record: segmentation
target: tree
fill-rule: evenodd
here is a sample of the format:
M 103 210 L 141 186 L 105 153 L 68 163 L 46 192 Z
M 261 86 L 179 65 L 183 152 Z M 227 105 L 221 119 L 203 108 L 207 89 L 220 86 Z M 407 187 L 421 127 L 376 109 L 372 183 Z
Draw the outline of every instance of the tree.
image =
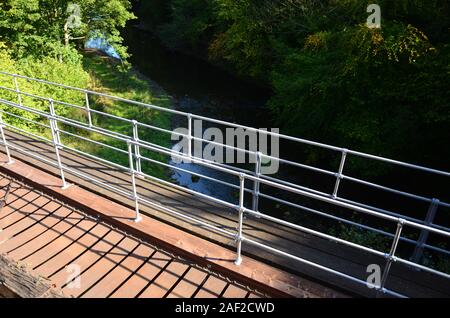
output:
M 75 2 L 67 0 L 0 0 L 0 39 L 6 42 L 8 46 L 12 48 L 15 56 L 20 57 L 31 54 L 36 56 L 49 55 L 64 55 L 65 51 L 64 46 L 68 46 L 70 42 L 80 48 L 88 36 L 103 36 L 122 56 L 126 58 L 126 49 L 121 45 L 122 41 L 119 30 L 129 20 L 135 18 L 129 10 L 131 6 L 129 0 L 79 0 Z
M 170 2 L 171 16 L 171 22 L 162 24 L 158 29 L 158 33 L 167 47 L 174 49 L 189 49 L 197 52 L 208 45 L 211 35 L 210 33 L 214 26 L 215 20 L 213 9 L 213 3 L 209 0 L 174 0 Z
M 449 89 L 450 75 L 448 66 L 450 34 L 450 0 L 377 0 L 381 8 L 381 30 L 372 30 L 365 25 L 369 0 L 224 0 L 201 1 L 171 0 L 172 19 L 163 27 L 172 31 L 163 33 L 163 42 L 187 51 L 200 42 L 191 39 L 207 39 L 200 44 L 208 48 L 209 60 L 226 68 L 234 73 L 271 86 L 273 93 L 268 104 L 280 128 L 286 133 L 382 155 L 447 168 L 448 149 L 444 150 L 439 145 L 448 143 L 450 122 Z M 318 158 L 317 153 L 309 153 L 309 158 Z

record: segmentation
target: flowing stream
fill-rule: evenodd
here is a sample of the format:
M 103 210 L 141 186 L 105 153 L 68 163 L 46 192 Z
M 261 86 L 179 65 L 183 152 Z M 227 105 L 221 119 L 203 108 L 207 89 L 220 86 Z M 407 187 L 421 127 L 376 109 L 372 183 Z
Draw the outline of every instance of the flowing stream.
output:
M 260 128 L 270 128 L 268 112 L 264 106 L 268 98 L 268 90 L 248 83 L 238 79 L 202 60 L 177 52 L 170 51 L 162 45 L 160 41 L 149 32 L 130 26 L 124 33 L 125 43 L 132 55 L 131 60 L 132 65 L 144 75 L 149 77 L 165 90 L 175 101 L 175 109 L 182 111 Z M 228 186 L 202 178 L 196 178 L 187 173 L 174 170 L 172 177 L 181 185 L 208 195 L 230 202 L 235 202 L 237 198 L 234 190 Z M 202 166 L 171 161 L 170 165 L 219 179 L 237 184 L 236 178 Z M 176 119 L 173 123 L 173 128 L 186 127 L 186 123 L 180 123 Z M 203 130 L 209 127 L 207 123 L 203 123 Z

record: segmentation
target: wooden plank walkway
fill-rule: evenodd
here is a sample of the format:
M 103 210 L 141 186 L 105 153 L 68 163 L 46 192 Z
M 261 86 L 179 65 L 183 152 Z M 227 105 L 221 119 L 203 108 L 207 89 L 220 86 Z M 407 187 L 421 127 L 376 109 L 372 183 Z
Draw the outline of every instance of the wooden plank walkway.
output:
M 298 231 L 266 222 L 265 220 L 248 217 L 245 221 L 244 232 L 247 237 L 306 259 L 365 280 L 368 275 L 366 269 L 369 264 L 380 264 L 381 268 L 386 263 L 384 259 Z M 216 225 L 235 232 L 237 225 L 237 213 L 194 196 L 186 192 L 173 189 L 151 181 L 138 179 L 138 194 L 162 205 Z M 413 297 L 450 297 L 450 288 L 449 283 L 430 274 L 415 270 L 402 266 L 394 266 L 386 287 Z M 244 253 L 300 275 L 322 282 L 329 286 L 334 286 L 366 296 L 373 296 L 373 291 L 367 288 L 318 270 L 307 265 L 243 244 Z M 67 151 L 62 151 L 62 160 L 65 165 L 96 177 L 97 179 L 127 191 L 131 190 L 130 175 L 99 162 Z M 234 240 L 219 233 L 213 233 L 193 222 L 189 222 L 157 209 L 142 205 L 142 213 L 222 245 L 234 247 Z M 55 155 L 51 146 L 22 135 L 6 130 L 8 142 L 54 161 Z M 78 184 L 84 188 L 132 208 L 134 202 L 103 187 L 73 175 L 68 174 L 69 181 Z M 13 150 L 13 156 L 28 163 L 57 175 L 59 171 L 55 168 Z
M 34 189 L 13 181 L 4 205 L 0 212 L 0 254 L 5 254 L 8 258 L 24 266 L 62 292 L 65 296 L 97 298 L 112 297 L 170 298 L 189 297 L 203 298 L 232 297 L 262 297 L 262 294 L 243 284 L 231 281 L 219 274 L 180 257 L 157 246 L 149 244 L 50 197 Z M 4 197 L 10 180 L 0 174 L 0 198 Z M 75 273 L 73 269 L 80 269 Z

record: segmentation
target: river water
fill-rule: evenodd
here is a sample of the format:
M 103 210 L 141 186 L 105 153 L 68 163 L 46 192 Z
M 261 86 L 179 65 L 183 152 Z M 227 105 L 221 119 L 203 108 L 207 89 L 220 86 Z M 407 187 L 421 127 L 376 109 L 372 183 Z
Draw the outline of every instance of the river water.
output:
M 164 47 L 161 42 L 150 33 L 135 27 L 129 27 L 123 34 L 129 51 L 132 55 L 130 62 L 141 73 L 157 83 L 174 101 L 174 109 L 227 121 L 260 128 L 271 128 L 269 113 L 265 106 L 270 93 L 269 89 L 256 86 L 239 79 L 204 61 L 178 52 L 171 51 Z M 237 202 L 236 191 L 228 186 L 202 178 L 192 178 L 191 174 L 172 169 L 172 178 L 181 185 L 208 195 L 230 202 Z M 216 171 L 202 166 L 185 163 L 177 163 L 170 161 L 172 166 L 191 171 L 236 184 L 237 179 Z M 186 128 L 186 124 L 173 120 L 173 129 L 182 126 Z M 203 122 L 203 130 L 209 127 L 207 123 Z
M 265 106 L 270 94 L 270 90 L 247 83 L 232 76 L 224 71 L 201 60 L 181 53 L 168 50 L 149 32 L 130 26 L 123 33 L 125 44 L 132 55 L 130 62 L 138 71 L 158 84 L 174 101 L 173 107 L 178 110 L 259 128 L 268 128 L 273 127 L 268 110 Z M 405 202 L 397 197 L 391 198 L 358 186 L 347 185 L 342 191 L 350 197 L 358 198 L 360 202 L 364 202 L 423 219 L 426 206 L 417 207 L 417 202 Z M 202 193 L 230 202 L 237 202 L 236 191 L 227 186 L 204 179 L 191 178 L 191 174 L 182 172 L 172 169 L 172 178 L 181 185 Z M 333 191 L 334 179 L 319 179 L 315 173 L 314 177 L 308 176 L 307 172 L 293 172 L 285 169 L 282 174 L 286 177 L 290 177 L 292 182 L 302 181 L 302 185 L 309 186 L 308 179 L 312 180 L 311 187 L 325 192 Z M 227 178 L 224 174 L 198 165 L 171 162 L 172 166 L 184 169 L 237 184 L 235 178 Z M 402 178 L 389 176 L 383 180 L 388 186 L 391 182 L 393 188 L 402 189 L 405 184 L 414 186 L 419 179 L 403 173 Z M 264 203 L 263 211 L 283 218 L 285 213 L 291 213 L 284 208 L 271 201 Z M 101 42 L 92 41 L 91 46 L 102 49 L 110 54 L 108 46 Z M 305 222 L 319 224 L 307 214 L 307 219 L 302 219 L 301 223 Z M 174 119 L 173 128 L 187 125 Z M 289 154 L 293 153 L 293 148 L 286 145 L 281 145 L 283 149 L 289 149 Z M 425 192 L 420 186 L 418 191 L 410 191 L 414 193 Z M 436 217 L 441 224 L 442 215 Z M 432 182 L 425 182 L 432 185 Z M 204 129 L 209 126 L 204 125 Z

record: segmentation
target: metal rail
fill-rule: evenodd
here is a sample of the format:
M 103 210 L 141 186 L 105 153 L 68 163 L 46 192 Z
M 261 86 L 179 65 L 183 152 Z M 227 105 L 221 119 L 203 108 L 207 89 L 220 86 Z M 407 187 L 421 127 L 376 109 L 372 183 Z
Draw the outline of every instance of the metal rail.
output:
M 1 143 L 5 148 L 8 164 L 13 163 L 10 149 L 25 153 L 38 160 L 43 161 L 59 169 L 63 188 L 68 186 L 64 175 L 67 172 L 99 184 L 111 190 L 135 201 L 135 222 L 140 220 L 140 203 L 157 208 L 226 236 L 235 238 L 237 250 L 236 265 L 242 262 L 242 244 L 247 243 L 279 255 L 293 259 L 321 270 L 366 286 L 365 281 L 309 261 L 259 242 L 247 238 L 243 232 L 244 216 L 249 215 L 363 251 L 387 259 L 381 285 L 376 288 L 381 292 L 395 296 L 403 296 L 396 292 L 385 288 L 385 284 L 389 276 L 391 264 L 395 261 L 439 276 L 445 279 L 450 279 L 450 275 L 422 265 L 400 258 L 395 255 L 399 241 L 415 244 L 418 252 L 426 248 L 449 255 L 449 251 L 425 243 L 429 232 L 449 238 L 450 231 L 447 227 L 433 224 L 432 218 L 428 217 L 424 221 L 343 198 L 338 195 L 341 180 L 347 180 L 432 204 L 433 218 L 438 206 L 450 207 L 448 203 L 390 188 L 348 176 L 343 174 L 347 156 L 352 155 L 397 165 L 446 177 L 450 176 L 447 172 L 393 160 L 280 134 L 165 108 L 129 100 L 109 95 L 10 73 L 0 73 L 13 79 L 14 88 L 0 86 L 0 90 L 6 91 L 17 95 L 17 102 L 0 98 L 0 104 L 36 115 L 49 123 L 44 123 L 15 114 L 2 108 L 0 110 L 0 123 Z M 192 142 L 196 141 L 217 144 L 216 142 L 192 136 L 192 124 L 195 119 L 232 127 L 241 128 L 275 137 L 339 152 L 342 156 L 337 173 L 327 170 L 271 156 L 258 152 L 231 146 L 235 151 L 240 151 L 255 156 L 255 170 L 253 171 L 211 161 L 195 156 L 192 151 Z M 236 210 L 238 214 L 238 227 L 235 232 L 230 231 L 161 205 L 139 196 L 136 186 L 136 176 L 144 177 Z M 380 251 L 261 213 L 257 207 L 260 196 L 284 204 L 384 235 L 393 239 L 390 253 Z M 152 176 L 142 171 L 142 160 L 167 167 L 168 164 L 141 155 L 141 149 L 174 157 L 224 173 L 237 179 L 237 184 L 231 183 L 176 167 L 171 167 L 239 190 L 238 204 L 213 197 Z M 124 118 L 92 109 L 89 100 L 90 95 L 105 97 L 114 100 L 187 117 L 188 134 L 178 133 L 132 119 Z M 396 224 L 398 230 L 394 233 L 390 233 L 265 194 L 259 191 L 262 185 L 354 211 Z M 274 177 L 265 176 L 261 172 L 262 158 L 264 158 L 336 177 L 332 193 L 325 193 Z M 88 174 L 76 170 L 63 164 L 59 151 L 64 149 L 109 164 L 130 174 L 132 191 L 126 191 L 103 182 Z M 17 78 L 82 92 L 86 104 L 82 106 L 20 91 Z M 30 153 L 6 140 L 4 127 L 41 139 L 54 147 L 56 160 L 52 161 L 39 155 Z M 68 146 L 63 144 L 60 134 L 65 134 L 75 138 L 128 155 L 129 166 L 124 166 Z M 139 139 L 139 127 L 177 135 L 188 139 L 188 150 L 187 154 Z M 131 125 L 132 137 L 96 126 L 91 118 L 93 114 L 112 118 L 123 121 Z M 52 141 L 3 121 L 2 114 L 35 124 L 51 130 Z M 126 146 L 122 149 L 62 130 L 57 124 L 68 126 L 108 137 L 121 142 Z M 85 111 L 87 116 L 87 123 L 57 115 L 55 104 L 76 108 Z M 48 112 L 32 108 L 24 105 L 22 95 L 48 103 Z M 405 225 L 422 231 L 421 238 L 417 241 L 402 236 L 402 230 Z M 252 195 L 252 209 L 245 207 L 245 193 Z M 246 188 L 246 181 L 253 184 L 253 188 Z M 218 144 L 226 148 L 230 145 Z

